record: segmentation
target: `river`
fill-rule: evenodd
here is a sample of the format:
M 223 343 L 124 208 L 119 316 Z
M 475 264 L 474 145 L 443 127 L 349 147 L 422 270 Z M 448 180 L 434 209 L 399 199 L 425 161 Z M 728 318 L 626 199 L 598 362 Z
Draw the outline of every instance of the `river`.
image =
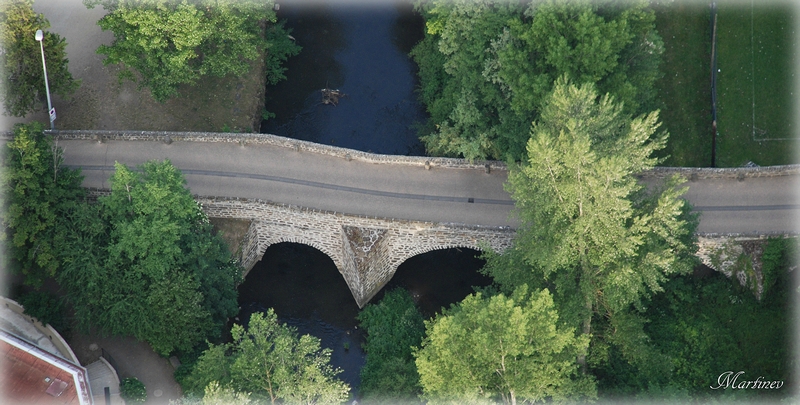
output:
M 292 36 L 304 49 L 285 64 L 287 80 L 266 88 L 266 109 L 276 114 L 275 118 L 262 122 L 261 132 L 376 153 L 411 155 L 424 155 L 424 149 L 417 136 L 416 125 L 425 120 L 425 113 L 416 96 L 416 66 L 407 55 L 415 43 L 422 39 L 424 27 L 423 19 L 413 12 L 410 3 L 390 3 L 382 1 L 375 5 L 344 5 L 340 2 L 317 2 L 312 5 L 281 3 L 278 17 L 285 20 Z M 340 377 L 357 391 L 365 355 L 361 347 L 364 338 L 355 319 L 359 310 L 345 282 L 330 258 L 314 248 L 300 244 L 280 243 L 269 248 L 239 287 L 240 319 L 247 320 L 251 313 L 273 307 L 280 320 L 294 327 L 302 334 L 308 333 L 320 338 L 322 346 L 332 349 L 331 364 L 343 370 Z M 387 286 L 372 299 L 376 303 L 389 288 L 404 288 L 409 290 L 426 318 L 473 292 L 473 285 L 487 286 L 491 281 L 477 272 L 483 264 L 476 251 L 468 249 L 449 249 L 418 255 L 403 263 Z M 336 89 L 345 94 L 336 105 L 322 104 L 322 88 Z

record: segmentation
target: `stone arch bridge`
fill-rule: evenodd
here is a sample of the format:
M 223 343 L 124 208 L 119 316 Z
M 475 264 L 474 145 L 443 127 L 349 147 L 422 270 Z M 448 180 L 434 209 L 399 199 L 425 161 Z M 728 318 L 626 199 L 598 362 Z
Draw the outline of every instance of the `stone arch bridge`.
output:
M 344 278 L 359 307 L 363 307 L 393 276 L 399 265 L 411 257 L 435 250 L 451 248 L 468 248 L 478 250 L 492 249 L 499 252 L 511 246 L 514 230 L 509 227 L 474 226 L 358 216 L 274 203 L 241 199 L 196 197 L 208 216 L 215 218 L 250 219 L 251 223 L 241 248 L 241 261 L 246 273 L 262 258 L 268 246 L 283 242 L 301 243 L 316 248 L 330 257 Z
M 188 186 L 210 217 L 246 219 L 252 222 L 244 241 L 241 262 L 249 271 L 271 244 L 286 242 L 309 244 L 328 255 L 342 274 L 359 306 L 363 306 L 390 280 L 398 266 L 408 258 L 428 251 L 456 247 L 502 250 L 510 246 L 518 220 L 512 214 L 513 202 L 503 187 L 508 175 L 503 162 L 470 162 L 459 159 L 381 155 L 264 134 L 80 130 L 76 131 L 49 131 L 62 149 L 65 165 L 83 168 L 85 187 L 101 190 L 109 188 L 108 181 L 116 162 L 134 166 L 153 159 L 168 159 L 184 173 Z M 737 263 L 742 253 L 729 246 L 741 238 L 762 239 L 770 235 L 798 235 L 796 216 L 800 210 L 796 194 L 800 184 L 800 165 L 722 169 L 698 168 L 658 168 L 640 175 L 641 183 L 656 184 L 676 173 L 688 179 L 685 197 L 701 215 L 698 232 L 700 239 L 698 256 L 714 269 L 725 272 L 726 263 Z

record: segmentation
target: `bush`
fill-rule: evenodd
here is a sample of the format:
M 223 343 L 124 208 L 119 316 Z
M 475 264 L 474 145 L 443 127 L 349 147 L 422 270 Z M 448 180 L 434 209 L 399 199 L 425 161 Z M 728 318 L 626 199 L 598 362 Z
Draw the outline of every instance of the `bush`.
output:
M 135 377 L 123 379 L 120 384 L 120 396 L 128 403 L 145 403 L 147 396 L 145 385 Z
M 50 293 L 39 291 L 33 291 L 19 296 L 19 302 L 24 308 L 24 313 L 37 319 L 44 325 L 50 324 L 55 329 L 61 333 L 65 332 L 67 324 L 63 316 L 63 305 L 60 299 L 56 296 Z

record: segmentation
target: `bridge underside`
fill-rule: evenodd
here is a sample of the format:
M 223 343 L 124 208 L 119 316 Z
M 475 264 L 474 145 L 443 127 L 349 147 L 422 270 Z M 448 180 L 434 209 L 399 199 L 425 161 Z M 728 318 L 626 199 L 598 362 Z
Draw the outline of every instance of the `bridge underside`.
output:
M 499 252 L 511 246 L 514 234 L 513 229 L 463 226 L 447 224 L 362 217 L 275 204 L 242 200 L 199 199 L 209 217 L 228 218 L 248 218 L 253 220 L 243 243 L 241 261 L 246 273 L 262 258 L 268 247 L 276 243 L 289 242 L 305 244 L 314 247 L 330 257 L 345 280 L 359 307 L 363 307 L 393 276 L 399 265 L 413 256 L 435 250 L 458 247 L 482 250 L 490 248 Z
M 251 200 L 198 198 L 209 217 L 249 219 L 251 224 L 242 245 L 241 262 L 247 273 L 263 256 L 269 245 L 285 242 L 300 243 L 314 247 L 330 257 L 345 280 L 359 307 L 363 307 L 393 276 L 400 264 L 413 256 L 436 250 L 451 248 L 490 249 L 502 251 L 511 246 L 514 235 L 513 229 L 468 226 L 364 217 Z M 757 296 L 761 294 L 760 255 L 752 255 L 753 264 L 747 272 L 733 269 L 742 256 L 741 241 L 728 237 L 710 238 L 701 236 L 697 255 L 704 264 L 729 276 L 736 276 L 744 284 L 752 284 Z M 764 237 L 752 237 L 745 240 L 760 239 Z

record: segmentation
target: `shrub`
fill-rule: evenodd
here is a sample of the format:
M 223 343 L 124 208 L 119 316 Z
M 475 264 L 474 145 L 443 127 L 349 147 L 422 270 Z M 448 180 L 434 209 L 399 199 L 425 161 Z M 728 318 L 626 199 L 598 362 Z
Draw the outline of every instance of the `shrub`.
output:
M 58 331 L 62 333 L 66 330 L 67 323 L 63 316 L 63 305 L 60 299 L 56 296 L 50 293 L 39 291 L 33 291 L 19 296 L 19 302 L 24 308 L 24 313 L 33 317 L 40 321 L 45 326 L 49 324 Z
M 132 377 L 123 379 L 120 384 L 120 396 L 128 403 L 145 403 L 147 396 L 146 389 L 144 384 L 136 378 Z

